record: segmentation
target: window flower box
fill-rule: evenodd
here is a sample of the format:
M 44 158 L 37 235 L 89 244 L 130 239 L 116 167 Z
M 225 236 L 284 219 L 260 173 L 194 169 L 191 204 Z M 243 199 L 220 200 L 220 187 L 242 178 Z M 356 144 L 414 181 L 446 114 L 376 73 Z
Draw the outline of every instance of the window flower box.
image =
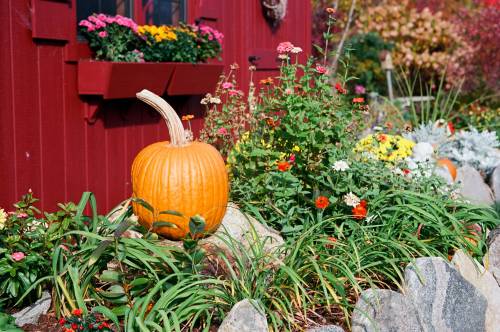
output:
M 78 90 L 80 95 L 99 95 L 106 99 L 135 98 L 137 92 L 143 89 L 147 89 L 157 94 L 161 95 L 165 92 L 167 85 L 174 70 L 173 64 L 157 63 L 142 63 L 81 60 L 78 64 Z
M 202 95 L 209 92 L 213 92 L 219 79 L 224 67 L 220 64 L 209 64 L 203 63 L 199 64 L 185 63 L 175 63 L 175 69 L 172 75 L 166 91 L 168 95 L 174 96 L 175 95 Z
M 198 95 L 213 91 L 223 69 L 223 65 L 217 64 L 163 63 L 152 63 L 114 62 L 86 60 L 81 60 L 78 64 L 78 91 L 80 95 L 98 95 L 105 99 L 135 98 L 135 94 L 143 89 L 147 89 L 159 95 Z

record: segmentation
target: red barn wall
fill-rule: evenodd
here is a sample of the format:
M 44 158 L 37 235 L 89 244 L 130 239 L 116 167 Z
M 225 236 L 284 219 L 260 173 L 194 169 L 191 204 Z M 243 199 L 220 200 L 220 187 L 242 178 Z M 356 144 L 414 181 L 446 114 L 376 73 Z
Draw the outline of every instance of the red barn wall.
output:
M 97 196 L 99 211 L 103 213 L 131 195 L 131 186 L 129 176 L 131 163 L 138 151 L 150 143 L 168 138 L 164 123 L 154 111 L 134 100 L 119 100 L 100 102 L 96 119 L 89 121 L 84 116 L 89 109 L 88 99 L 79 97 L 77 89 L 77 58 L 88 56 L 87 46 L 76 43 L 76 9 L 75 0 L 68 4 L 72 17 L 52 11 L 51 16 L 63 18 L 58 24 L 63 25 L 62 34 L 70 34 L 69 42 L 47 39 L 34 39 L 32 33 L 33 25 L 31 13 L 35 2 L 54 2 L 60 4 L 65 2 L 50 0 L 1 0 L 0 5 L 0 130 L 0 207 L 10 209 L 12 204 L 31 188 L 36 196 L 41 199 L 39 206 L 42 210 L 54 211 L 57 202 L 78 201 L 83 191 L 93 191 Z M 248 86 L 249 75 L 247 71 L 249 55 L 271 54 L 280 41 L 290 41 L 310 54 L 311 34 L 310 0 L 289 1 L 286 19 L 274 32 L 263 17 L 259 0 L 188 0 L 188 22 L 201 18 L 207 24 L 217 27 L 225 35 L 222 60 L 227 69 L 231 63 L 238 63 L 242 67 L 238 76 L 242 88 Z M 181 114 L 195 114 L 198 118 L 193 124 L 198 131 L 202 125 L 202 109 L 199 104 L 200 96 L 167 98 Z M 256 79 L 276 75 L 276 70 L 258 70 Z

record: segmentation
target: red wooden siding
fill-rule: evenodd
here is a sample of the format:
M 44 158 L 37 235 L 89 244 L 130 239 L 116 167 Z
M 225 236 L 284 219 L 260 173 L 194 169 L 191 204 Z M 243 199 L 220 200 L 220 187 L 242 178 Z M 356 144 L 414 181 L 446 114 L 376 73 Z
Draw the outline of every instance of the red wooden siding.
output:
M 79 97 L 77 89 L 77 60 L 87 53 L 86 46 L 76 43 L 76 0 L 70 2 L 45 0 L 1 0 L 0 6 L 0 108 L 0 207 L 10 209 L 12 203 L 31 188 L 37 197 L 41 198 L 40 207 L 44 210 L 55 210 L 57 202 L 78 200 L 83 191 L 90 190 L 96 194 L 101 214 L 128 197 L 131 190 L 129 175 L 131 163 L 138 151 L 150 143 L 168 138 L 165 125 L 154 111 L 134 100 L 122 100 L 102 101 L 95 98 Z M 287 15 L 282 25 L 274 33 L 264 19 L 258 0 L 188 0 L 188 20 L 192 22 L 201 17 L 208 19 L 202 22 L 216 27 L 225 34 L 223 60 L 226 67 L 235 62 L 241 65 L 240 78 L 241 88 L 248 87 L 248 56 L 273 52 L 279 42 L 288 40 L 310 53 L 310 5 L 308 0 L 289 1 Z M 61 21 L 61 31 L 56 24 L 48 26 L 46 32 L 40 21 L 44 17 L 36 16 L 37 31 L 33 32 L 32 11 L 37 6 L 50 6 L 54 4 L 64 12 L 68 10 L 74 15 Z M 200 96 L 181 96 L 167 98 L 181 114 L 194 114 L 198 117 L 193 124 L 196 131 L 202 127 L 202 109 L 199 104 Z M 85 114 L 94 107 L 98 107 L 97 117 L 91 121 L 85 119 Z M 263 70 L 256 73 L 257 79 L 275 75 L 277 71 Z M 57 36 L 50 38 L 51 33 Z

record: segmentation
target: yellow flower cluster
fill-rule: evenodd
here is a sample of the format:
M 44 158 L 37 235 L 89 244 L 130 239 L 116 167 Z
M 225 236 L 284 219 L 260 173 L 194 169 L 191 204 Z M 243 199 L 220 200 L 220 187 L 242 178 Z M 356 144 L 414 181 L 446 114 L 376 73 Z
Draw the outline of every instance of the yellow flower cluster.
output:
M 404 138 L 398 135 L 376 134 L 372 135 L 369 135 L 359 141 L 354 148 L 354 152 L 363 153 L 367 154 L 372 157 L 379 160 L 389 162 L 394 162 L 402 160 L 412 155 L 412 148 L 416 144 L 412 141 Z
M 160 42 L 165 40 L 169 41 L 176 40 L 177 36 L 173 27 L 162 25 L 164 26 L 148 25 L 138 26 L 138 33 L 141 35 L 145 35 L 149 34 L 150 35 L 154 38 L 156 42 Z
M 5 210 L 0 208 L 0 230 L 2 230 L 5 226 L 5 224 L 7 220 L 7 213 L 4 211 Z

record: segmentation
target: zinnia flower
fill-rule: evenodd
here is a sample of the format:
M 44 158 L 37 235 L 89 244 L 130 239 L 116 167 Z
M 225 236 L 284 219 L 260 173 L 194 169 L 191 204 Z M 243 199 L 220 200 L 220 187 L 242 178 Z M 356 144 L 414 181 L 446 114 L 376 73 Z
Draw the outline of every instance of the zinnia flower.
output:
M 353 98 L 353 103 L 364 103 L 364 98 L 360 97 L 358 98 Z
M 83 312 L 83 310 L 78 308 L 76 310 L 75 308 L 72 312 L 73 315 L 77 316 L 81 316 Z
M 279 161 L 277 165 L 279 171 L 283 172 L 288 171 L 291 167 L 290 163 L 287 161 Z
M 327 197 L 323 196 L 320 196 L 316 199 L 315 204 L 318 209 L 324 209 L 329 206 L 329 199 Z
M 100 38 L 104 38 L 108 36 L 108 35 L 107 31 L 100 31 L 98 34 L 98 35 Z
M 295 154 L 291 154 L 289 160 L 289 162 L 293 164 L 294 162 L 295 164 L 295 158 L 296 160 Z
M 328 69 L 325 67 L 319 64 L 317 64 L 315 68 L 318 73 L 322 74 L 326 74 L 328 73 Z
M 282 42 L 278 45 L 277 50 L 278 53 L 280 54 L 289 53 L 294 49 L 294 45 L 290 42 L 286 41 L 288 42 Z
M 360 203 L 360 198 L 351 192 L 347 193 L 349 194 L 344 195 L 343 199 L 345 204 L 349 206 L 354 207 L 358 206 Z
M 338 93 L 343 94 L 347 94 L 347 90 L 343 88 L 341 84 L 337 82 L 335 85 L 335 89 L 336 89 Z
M 224 127 L 222 127 L 217 130 L 217 134 L 222 135 L 227 135 L 228 133 L 227 129 Z
M 360 220 L 365 218 L 367 214 L 367 211 L 366 206 L 367 206 L 366 201 L 363 200 L 356 206 L 352 209 L 352 213 L 355 219 L 359 219 Z
M 12 259 L 15 261 L 20 261 L 24 259 L 26 257 L 24 253 L 22 252 L 15 252 L 11 254 Z
M 344 171 L 350 168 L 347 162 L 342 160 L 341 160 L 334 162 L 333 169 L 336 171 Z
M 232 89 L 234 87 L 232 83 L 230 82 L 225 82 L 222 84 L 222 88 L 225 89 Z
M 356 94 L 360 94 L 361 95 L 366 93 L 366 90 L 364 86 L 362 85 L 355 85 L 355 89 L 354 89 Z

